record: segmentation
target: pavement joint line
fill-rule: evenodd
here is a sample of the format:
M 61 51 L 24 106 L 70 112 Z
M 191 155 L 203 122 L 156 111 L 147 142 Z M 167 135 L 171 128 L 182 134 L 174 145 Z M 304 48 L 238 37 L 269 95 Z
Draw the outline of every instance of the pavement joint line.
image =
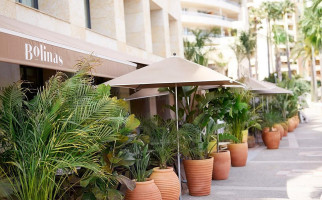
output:
M 299 145 L 296 138 L 294 134 L 289 134 L 287 138 L 288 138 L 289 144 L 289 148 L 299 148 Z
M 250 163 L 259 164 L 265 164 L 263 163 L 271 164 L 269 163 L 273 164 L 277 163 L 286 164 L 322 164 L 322 161 L 288 161 L 283 160 L 279 161 L 250 161 Z
M 300 185 L 296 186 L 280 187 L 271 187 L 263 186 L 265 187 L 253 186 L 219 186 L 215 185 L 217 186 L 212 186 L 216 188 L 216 189 L 227 190 L 243 190 L 260 191 L 287 191 L 287 189 L 295 188 L 306 189 L 310 189 L 314 188 L 317 189 L 321 189 L 321 187 L 307 186 Z

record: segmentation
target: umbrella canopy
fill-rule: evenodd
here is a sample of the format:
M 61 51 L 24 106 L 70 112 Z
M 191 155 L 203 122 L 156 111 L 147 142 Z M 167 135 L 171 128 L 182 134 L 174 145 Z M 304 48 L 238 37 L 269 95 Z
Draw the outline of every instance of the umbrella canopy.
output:
M 293 94 L 292 91 L 279 87 L 276 84 L 264 81 L 259 81 L 255 79 L 247 77 L 245 77 L 241 79 L 241 82 L 245 84 L 247 89 L 253 92 L 253 93 L 260 94 Z
M 127 101 L 139 99 L 152 97 L 161 96 L 169 95 L 170 93 L 167 91 L 160 92 L 158 89 L 159 88 L 144 88 L 135 93 L 131 95 L 124 99 Z M 200 90 L 207 90 L 222 87 L 233 87 L 231 86 L 238 87 L 244 87 L 241 85 L 225 85 L 221 86 L 215 85 L 217 86 L 201 86 L 197 89 Z
M 133 100 L 144 98 L 160 96 L 168 95 L 170 93 L 167 91 L 161 92 L 157 89 L 159 88 L 145 88 L 147 89 L 142 89 L 126 98 L 124 99 L 128 101 Z
M 266 95 L 273 94 L 291 94 L 292 96 L 293 92 L 290 90 L 288 90 L 277 86 L 276 84 L 264 81 L 262 81 L 263 83 L 269 87 L 273 87 L 272 88 L 267 90 L 261 90 L 256 92 L 259 94 L 268 94 Z
M 254 92 L 257 91 L 269 90 L 274 88 L 274 86 L 266 84 L 262 81 L 259 81 L 253 78 L 247 77 L 245 77 L 240 80 L 240 81 L 246 85 L 246 89 L 247 89 Z
M 241 84 L 213 70 L 208 68 L 189 61 L 179 57 L 170 57 L 158 62 L 152 64 L 148 66 L 124 75 L 104 83 L 114 87 L 141 88 L 149 88 L 190 86 L 199 85 L 239 85 Z

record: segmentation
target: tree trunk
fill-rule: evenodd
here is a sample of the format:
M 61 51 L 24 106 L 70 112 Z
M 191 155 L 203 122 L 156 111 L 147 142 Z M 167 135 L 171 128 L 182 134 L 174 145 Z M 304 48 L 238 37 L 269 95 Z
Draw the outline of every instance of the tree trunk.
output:
M 275 44 L 275 52 L 276 62 L 275 60 L 276 64 L 276 71 L 278 78 L 279 81 L 282 81 L 282 78 L 281 65 L 280 52 L 279 52 L 277 44 Z
M 317 101 L 317 86 L 316 73 L 315 58 L 314 52 L 314 48 L 315 47 L 311 46 L 312 62 L 311 67 L 312 75 L 311 79 L 312 83 L 312 100 L 313 102 Z
M 237 76 L 239 80 L 240 78 L 240 65 L 238 61 L 237 66 Z
M 267 32 L 267 48 L 268 64 L 268 77 L 270 74 L 270 36 L 271 38 L 270 29 L 270 23 L 268 18 L 267 21 L 267 25 L 268 23 Z
M 255 43 L 256 41 L 255 48 L 255 77 L 258 81 L 258 58 L 257 49 L 258 51 L 257 46 L 257 23 L 255 20 Z
M 252 78 L 252 74 L 251 61 L 250 62 L 251 59 L 249 55 L 247 56 L 249 67 L 249 77 Z
M 286 34 L 286 52 L 287 60 L 288 72 L 288 76 L 290 80 L 292 78 L 292 74 L 290 65 L 289 52 L 289 39 L 287 29 L 288 29 L 287 20 L 287 13 L 283 16 L 284 18 L 284 30 Z

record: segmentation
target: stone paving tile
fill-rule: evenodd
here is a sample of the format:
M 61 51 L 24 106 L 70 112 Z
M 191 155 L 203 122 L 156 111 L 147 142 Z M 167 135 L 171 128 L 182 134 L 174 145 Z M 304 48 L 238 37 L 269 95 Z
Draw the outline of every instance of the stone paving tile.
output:
M 309 109 L 305 110 L 305 114 L 309 117 L 309 123 L 300 124 L 294 132 L 289 133 L 289 137 L 284 137 L 280 144 L 280 149 L 276 150 L 267 150 L 263 145 L 249 150 L 249 155 L 246 167 L 235 168 L 231 168 L 229 179 L 222 181 L 212 181 L 212 190 L 211 195 L 203 197 L 194 197 L 187 195 L 182 196 L 184 200 L 261 200 L 282 200 L 286 199 L 297 200 L 319 200 L 322 193 L 322 104 L 314 103 Z

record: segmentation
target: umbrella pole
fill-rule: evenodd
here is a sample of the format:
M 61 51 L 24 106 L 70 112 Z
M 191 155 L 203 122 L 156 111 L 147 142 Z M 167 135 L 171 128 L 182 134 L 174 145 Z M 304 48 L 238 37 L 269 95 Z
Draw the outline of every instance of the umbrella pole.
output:
M 180 197 L 179 199 L 181 200 L 181 168 L 180 163 L 181 165 L 180 160 L 180 150 L 179 143 L 180 145 L 179 139 L 179 135 L 178 131 L 179 129 L 178 112 L 178 100 L 177 85 L 175 85 L 175 99 L 176 111 L 175 115 L 176 120 L 177 136 L 177 152 L 178 168 L 178 175 L 180 186 Z

